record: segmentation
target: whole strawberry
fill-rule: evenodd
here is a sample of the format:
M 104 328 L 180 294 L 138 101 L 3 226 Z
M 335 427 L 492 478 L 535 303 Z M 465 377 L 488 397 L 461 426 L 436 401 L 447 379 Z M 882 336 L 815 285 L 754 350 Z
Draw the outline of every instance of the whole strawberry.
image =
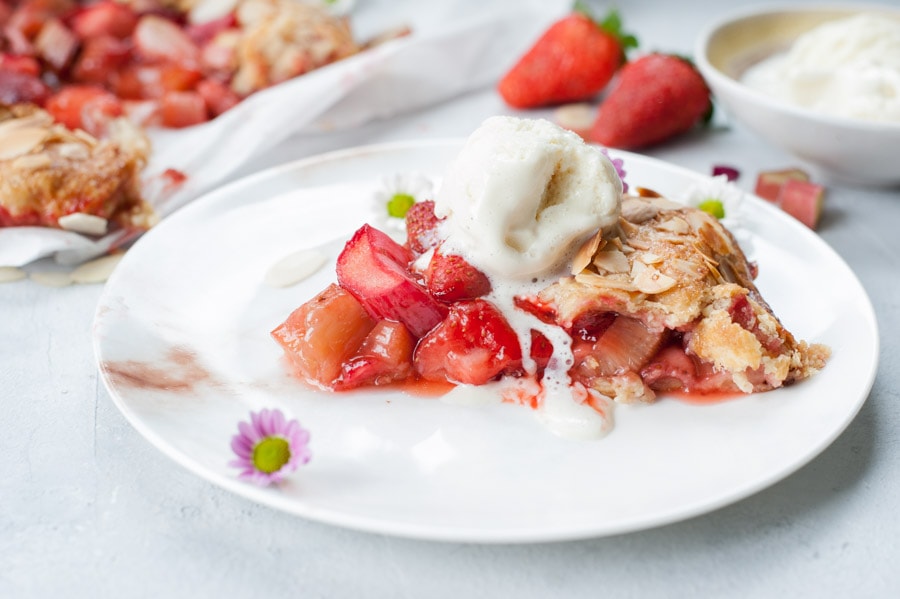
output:
M 628 63 L 620 72 L 618 81 L 600 106 L 598 115 L 589 135 L 590 140 L 605 146 L 623 149 L 636 149 L 656 144 L 687 131 L 709 114 L 711 108 L 710 93 L 704 79 L 691 63 L 680 57 L 664 54 L 650 54 Z
M 576 5 L 576 11 L 551 25 L 530 49 L 499 82 L 498 91 L 508 105 L 515 108 L 528 108 L 579 101 L 591 98 L 602 90 L 625 61 L 625 49 L 637 46 L 635 37 L 621 33 L 621 21 L 617 12 L 612 10 L 602 23 L 595 22 L 588 13 Z

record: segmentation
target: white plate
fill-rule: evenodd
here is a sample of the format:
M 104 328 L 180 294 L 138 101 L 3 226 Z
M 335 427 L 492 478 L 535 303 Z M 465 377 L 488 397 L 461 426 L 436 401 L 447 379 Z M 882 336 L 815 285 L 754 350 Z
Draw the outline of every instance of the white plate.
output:
M 95 319 L 94 340 L 99 367 L 114 402 L 134 427 L 161 451 L 196 474 L 243 497 L 307 518 L 357 529 L 417 538 L 473 542 L 528 542 L 583 538 L 639 530 L 701 514 L 748 496 L 797 470 L 829 445 L 854 417 L 872 387 L 878 356 L 877 326 L 869 299 L 851 270 L 818 236 L 767 203 L 750 197 L 746 221 L 753 238 L 753 257 L 760 265 L 759 287 L 785 325 L 800 338 L 831 345 L 834 357 L 819 375 L 794 387 L 710 405 L 692 405 L 669 397 L 647 406 L 617 406 L 613 433 L 600 441 L 582 442 L 557 438 L 542 427 L 528 408 L 513 405 L 463 406 L 389 391 L 331 394 L 311 391 L 288 375 L 269 331 L 333 279 L 333 262 L 342 240 L 374 215 L 371 196 L 380 176 L 416 170 L 439 176 L 462 142 L 438 141 L 359 148 L 316 157 L 259 174 L 217 190 L 163 221 L 128 252 L 105 287 Z M 280 487 L 261 488 L 237 480 L 228 443 L 239 420 L 264 407 L 280 408 L 312 431 L 313 459 Z M 294 250 L 326 244 L 333 260 L 312 278 L 290 289 L 272 289 L 261 284 L 268 267 Z M 639 155 L 624 154 L 629 182 L 674 196 L 701 176 Z

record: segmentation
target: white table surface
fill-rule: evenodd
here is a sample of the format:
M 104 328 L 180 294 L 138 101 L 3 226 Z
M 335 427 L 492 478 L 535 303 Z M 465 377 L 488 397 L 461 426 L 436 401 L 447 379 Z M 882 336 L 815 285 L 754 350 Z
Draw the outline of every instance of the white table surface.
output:
M 867 402 L 845 432 L 815 460 L 785 480 L 742 501 L 700 517 L 643 532 L 576 542 L 530 545 L 486 546 L 413 541 L 342 529 L 293 517 L 252 503 L 204 482 L 157 451 L 123 419 L 99 381 L 91 347 L 91 320 L 102 286 L 84 285 L 55 289 L 24 281 L 0 287 L 0 597 L 279 597 L 672 597 L 695 596 L 762 597 L 900 597 L 900 408 L 900 234 L 900 193 L 896 190 L 855 189 L 831 182 L 820 234 L 854 269 L 875 304 L 883 347 L 877 378 Z M 466 136 L 491 114 L 511 113 L 490 88 L 412 114 L 368 124 L 352 131 L 291 140 L 244 168 L 241 174 L 331 149 L 386 141 Z M 707 174 L 713 164 L 734 164 L 743 170 L 741 186 L 749 189 L 757 171 L 801 163 L 759 140 L 735 123 L 714 132 L 689 136 L 645 153 Z M 641 37 L 642 47 L 691 54 L 695 37 L 708 19 L 727 9 L 699 0 L 672 3 L 637 0 L 620 3 L 627 25 Z M 32 271 L 53 267 L 40 262 L 28 268 Z M 372 10 L 367 2 L 359 0 L 358 11 Z

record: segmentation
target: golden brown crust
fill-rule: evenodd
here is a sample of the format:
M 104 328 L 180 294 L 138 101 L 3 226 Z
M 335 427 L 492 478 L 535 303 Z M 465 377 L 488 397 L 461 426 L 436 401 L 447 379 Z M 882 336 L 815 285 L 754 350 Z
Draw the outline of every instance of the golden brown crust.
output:
M 685 354 L 711 367 L 706 379 L 716 378 L 719 390 L 767 391 L 808 377 L 823 367 L 830 353 L 827 347 L 799 342 L 780 323 L 753 283 L 754 269 L 729 231 L 708 213 L 655 197 L 627 197 L 623 203 L 618 230 L 600 241 L 593 257 L 581 271 L 546 288 L 537 297 L 538 304 L 551 310 L 560 325 L 569 329 L 584 313 L 609 312 L 640 319 L 650 331 L 669 331 L 677 337 Z M 637 388 L 635 377 L 624 372 L 594 378 L 591 385 L 600 392 L 621 401 L 647 401 L 656 396 L 649 387 Z
M 141 198 L 140 175 L 150 151 L 149 143 L 143 133 L 135 126 L 122 119 L 110 123 L 109 138 L 98 139 L 80 130 L 73 131 L 54 121 L 47 112 L 33 105 L 0 106 L 0 208 L 3 212 L 0 224 L 15 225 L 19 224 L 58 227 L 60 218 L 75 212 L 100 217 L 130 228 L 148 228 L 155 220 L 152 208 Z
M 244 0 L 237 7 L 237 16 L 242 32 L 220 42 L 234 46 L 237 69 L 231 83 L 232 89 L 242 96 L 321 67 L 359 52 L 361 48 L 354 40 L 348 20 L 330 15 L 324 8 L 291 0 Z

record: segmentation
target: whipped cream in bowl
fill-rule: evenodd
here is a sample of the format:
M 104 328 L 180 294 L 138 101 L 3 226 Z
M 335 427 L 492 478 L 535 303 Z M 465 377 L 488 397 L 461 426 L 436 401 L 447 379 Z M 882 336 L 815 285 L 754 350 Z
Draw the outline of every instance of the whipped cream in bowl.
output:
M 900 123 L 900 19 L 885 18 L 874 13 L 862 13 L 824 23 L 798 37 L 789 50 L 774 55 L 753 65 L 740 78 L 748 86 L 765 94 L 805 108 L 835 116 L 881 122 Z
M 900 185 L 900 173 L 894 157 L 900 152 L 900 9 L 884 6 L 847 4 L 843 5 L 756 8 L 734 12 L 709 25 L 697 39 L 694 56 L 697 65 L 709 85 L 721 113 L 773 145 L 802 160 L 824 180 L 834 180 L 855 185 L 890 186 Z

